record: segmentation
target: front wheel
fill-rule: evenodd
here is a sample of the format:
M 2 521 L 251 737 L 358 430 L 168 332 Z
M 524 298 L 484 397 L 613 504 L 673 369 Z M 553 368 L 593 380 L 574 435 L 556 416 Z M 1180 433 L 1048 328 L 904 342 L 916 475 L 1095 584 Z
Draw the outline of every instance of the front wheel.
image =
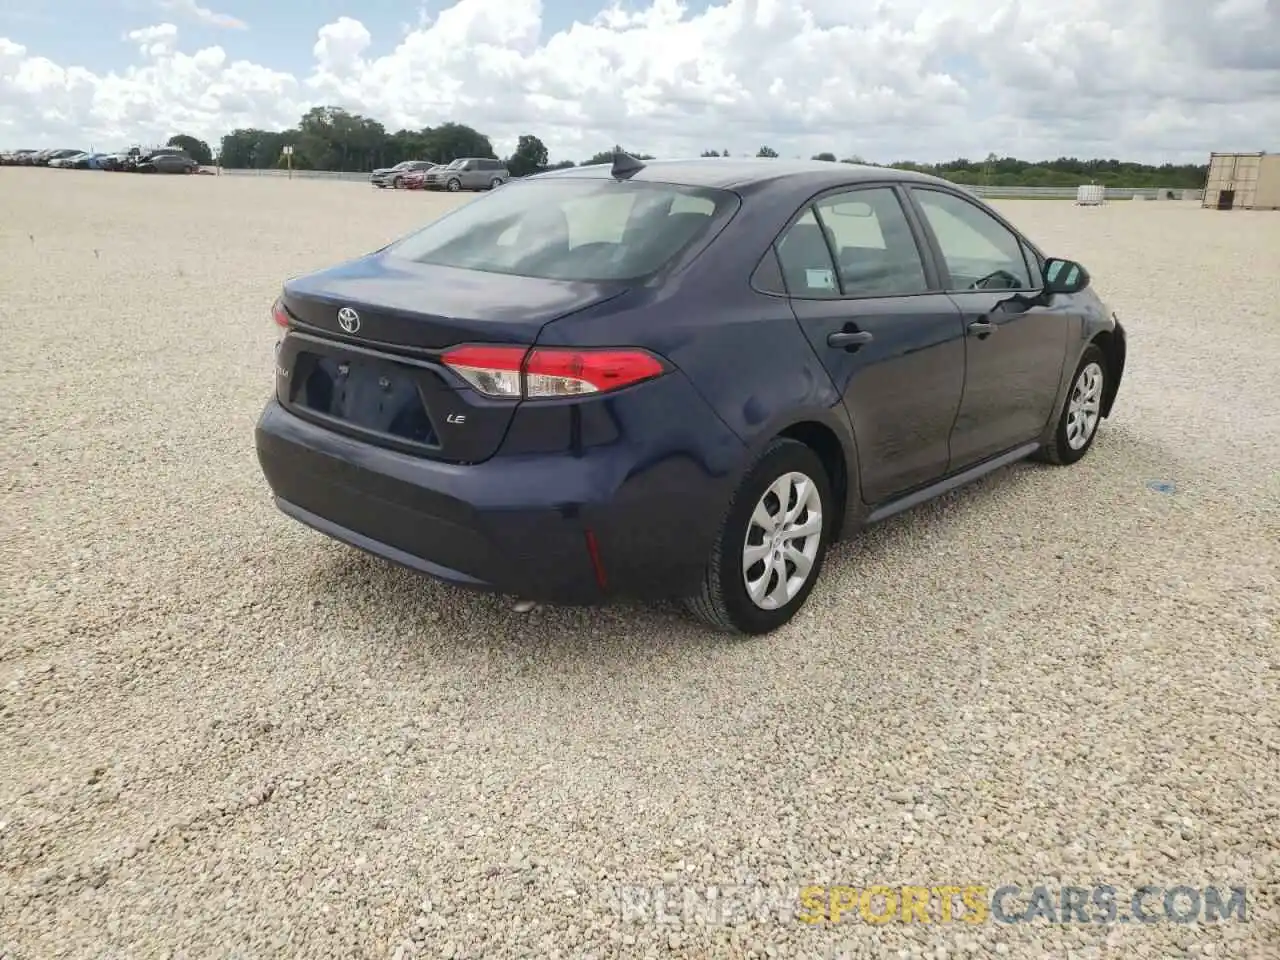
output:
M 503 181 L 499 178 L 495 178 L 491 181 L 490 188 L 492 190 L 497 189 L 502 185 Z
M 1085 351 L 1073 376 L 1065 404 L 1052 440 L 1038 452 L 1037 459 L 1057 465 L 1070 465 L 1082 459 L 1093 445 L 1102 416 L 1101 409 L 1107 386 L 1107 370 L 1106 357 L 1097 345 L 1091 344 Z
M 700 591 L 685 602 L 688 610 L 704 623 L 725 632 L 755 635 L 771 632 L 791 620 L 805 602 L 818 579 L 826 553 L 835 506 L 827 473 L 815 451 L 798 441 L 779 438 L 772 443 L 748 473 L 731 502 L 714 545 Z
M 447 184 L 447 190 L 450 192 L 458 192 L 461 188 L 461 184 L 459 180 L 455 179 L 450 179 Z
M 391 187 L 394 189 L 400 189 L 402 182 L 400 177 L 394 177 L 391 182 Z

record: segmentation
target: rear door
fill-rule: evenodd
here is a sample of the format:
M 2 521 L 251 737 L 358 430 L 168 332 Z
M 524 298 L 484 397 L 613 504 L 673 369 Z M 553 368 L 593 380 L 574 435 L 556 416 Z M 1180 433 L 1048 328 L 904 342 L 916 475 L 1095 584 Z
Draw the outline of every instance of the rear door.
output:
M 951 437 L 952 469 L 960 469 L 1039 437 L 1052 413 L 1061 384 L 1071 330 L 1081 322 L 1067 297 L 1044 303 L 1035 301 L 1042 283 L 1039 262 L 1014 231 L 973 200 L 943 188 L 912 186 L 909 190 L 936 256 L 948 294 L 963 314 L 968 343 L 964 395 Z
M 463 186 L 469 189 L 478 189 L 488 185 L 487 174 L 481 167 L 481 161 L 477 159 L 471 159 L 466 162 L 463 175 Z
M 921 247 L 899 190 L 889 184 L 830 192 L 802 210 L 776 244 L 777 261 L 798 322 L 843 397 L 856 434 L 864 502 L 874 506 L 939 478 L 948 471 L 948 438 L 963 393 L 965 334 L 956 304 L 942 292 L 932 264 Z

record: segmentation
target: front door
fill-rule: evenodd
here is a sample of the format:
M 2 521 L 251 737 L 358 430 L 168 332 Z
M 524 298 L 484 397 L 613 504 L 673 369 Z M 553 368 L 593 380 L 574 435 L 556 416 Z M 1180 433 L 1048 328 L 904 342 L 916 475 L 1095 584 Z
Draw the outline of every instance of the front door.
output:
M 1043 283 L 1038 262 L 1013 231 L 971 200 L 945 190 L 912 186 L 911 192 L 945 275 L 947 293 L 961 310 L 967 341 L 964 395 L 950 440 L 952 472 L 1037 438 L 1050 419 L 1059 393 L 1074 314 L 1069 298 L 1058 297 L 1046 304 L 1035 299 Z
M 897 192 L 890 186 L 856 188 L 824 196 L 805 210 L 779 240 L 776 250 L 796 318 L 843 398 L 855 432 L 863 500 L 871 506 L 942 477 L 949 462 L 948 438 L 962 395 L 964 371 L 964 330 L 957 307 L 932 281 Z

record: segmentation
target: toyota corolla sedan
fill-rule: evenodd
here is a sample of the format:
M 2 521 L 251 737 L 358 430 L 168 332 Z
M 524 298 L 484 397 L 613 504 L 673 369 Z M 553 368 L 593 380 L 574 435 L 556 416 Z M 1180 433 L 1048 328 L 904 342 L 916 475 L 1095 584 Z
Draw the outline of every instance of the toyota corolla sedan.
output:
M 910 172 L 843 164 L 737 159 L 644 162 L 619 153 L 613 163 L 553 172 L 511 183 L 366 256 L 286 282 L 272 312 L 279 329 L 275 390 L 256 428 L 257 457 L 281 511 L 330 537 L 446 582 L 548 603 L 595 604 L 617 597 L 680 599 L 707 624 L 729 632 L 763 634 L 791 620 L 815 587 L 831 542 L 1024 458 L 1069 465 L 1085 457 L 1115 400 L 1127 358 L 1125 329 L 1094 291 L 1083 265 L 1047 255 L 997 212 L 950 182 Z

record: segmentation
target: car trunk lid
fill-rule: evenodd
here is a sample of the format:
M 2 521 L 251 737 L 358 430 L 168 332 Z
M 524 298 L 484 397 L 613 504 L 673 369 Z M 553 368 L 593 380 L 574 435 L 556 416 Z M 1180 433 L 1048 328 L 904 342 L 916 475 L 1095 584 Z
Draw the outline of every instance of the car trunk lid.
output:
M 281 300 L 291 324 L 277 356 L 277 395 L 289 411 L 366 441 L 419 456 L 456 462 L 477 462 L 492 456 L 499 448 L 519 401 L 490 399 L 475 391 L 441 361 L 446 349 L 465 343 L 532 346 L 544 324 L 614 297 L 624 291 L 615 286 L 517 277 L 397 260 L 380 253 L 287 282 Z

